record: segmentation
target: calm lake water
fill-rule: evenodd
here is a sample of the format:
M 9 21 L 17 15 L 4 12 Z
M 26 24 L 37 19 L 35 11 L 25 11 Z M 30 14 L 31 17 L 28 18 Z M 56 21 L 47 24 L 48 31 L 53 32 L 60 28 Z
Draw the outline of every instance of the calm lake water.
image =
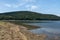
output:
M 60 21 L 42 21 L 39 23 L 27 23 L 25 24 L 32 25 L 33 25 L 41 27 L 41 28 L 30 30 L 28 31 L 32 31 L 31 32 L 36 34 L 40 34 L 44 33 L 42 34 L 54 35 L 60 35 Z

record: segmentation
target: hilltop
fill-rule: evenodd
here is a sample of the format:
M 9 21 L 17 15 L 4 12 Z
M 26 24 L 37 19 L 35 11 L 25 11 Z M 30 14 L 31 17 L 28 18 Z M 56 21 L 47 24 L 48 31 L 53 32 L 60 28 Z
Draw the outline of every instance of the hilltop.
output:
M 59 17 L 55 15 L 49 14 L 44 14 L 35 12 L 27 11 L 14 11 L 16 12 L 12 12 L 0 13 L 0 20 L 60 20 L 60 17 Z

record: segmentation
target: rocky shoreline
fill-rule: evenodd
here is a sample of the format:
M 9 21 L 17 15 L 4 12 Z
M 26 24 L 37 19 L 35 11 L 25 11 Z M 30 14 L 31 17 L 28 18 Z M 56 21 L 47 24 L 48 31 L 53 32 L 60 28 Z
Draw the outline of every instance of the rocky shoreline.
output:
M 47 35 L 42 35 L 44 36 L 40 35 L 41 36 L 31 33 L 32 32 L 28 32 L 27 28 L 23 27 L 25 26 L 17 25 L 7 22 L 0 22 L 0 40 L 45 40 L 46 36 Z
M 44 34 L 39 34 L 41 35 L 34 34 L 28 31 L 28 28 L 24 27 L 24 26 L 11 23 L 7 22 L 4 22 L 0 21 L 0 40 L 60 40 L 60 37 L 58 36 L 53 37 L 49 38 L 48 35 Z

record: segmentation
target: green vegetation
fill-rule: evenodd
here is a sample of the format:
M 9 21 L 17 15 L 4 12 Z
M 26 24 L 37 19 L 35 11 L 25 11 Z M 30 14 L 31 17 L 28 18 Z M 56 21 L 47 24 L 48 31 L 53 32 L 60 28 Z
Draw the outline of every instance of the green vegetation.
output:
M 1 13 L 0 16 L 0 20 L 60 20 L 60 17 L 59 17 L 55 15 L 47 14 L 43 14 L 34 12 L 28 11 L 17 11 L 15 12 L 11 12 Z

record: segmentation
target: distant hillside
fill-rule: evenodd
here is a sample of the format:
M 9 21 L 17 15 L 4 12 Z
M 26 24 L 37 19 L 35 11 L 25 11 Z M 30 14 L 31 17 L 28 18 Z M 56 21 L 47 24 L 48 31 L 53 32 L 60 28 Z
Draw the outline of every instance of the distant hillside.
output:
M 60 17 L 56 16 L 57 15 L 45 14 L 35 12 L 27 11 L 14 11 L 16 12 L 12 12 L 0 13 L 0 20 L 60 20 Z

